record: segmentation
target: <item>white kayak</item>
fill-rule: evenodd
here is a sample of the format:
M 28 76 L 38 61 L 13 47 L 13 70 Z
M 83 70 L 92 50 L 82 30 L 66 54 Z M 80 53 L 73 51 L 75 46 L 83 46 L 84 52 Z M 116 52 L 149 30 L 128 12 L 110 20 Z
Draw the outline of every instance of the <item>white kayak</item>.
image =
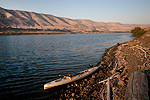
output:
M 44 90 L 57 86 L 63 85 L 66 84 L 79 80 L 88 76 L 95 72 L 99 67 L 93 67 L 95 68 L 90 68 L 90 69 L 79 72 L 74 76 L 72 77 L 67 76 L 56 80 L 50 82 L 45 84 L 44 86 Z

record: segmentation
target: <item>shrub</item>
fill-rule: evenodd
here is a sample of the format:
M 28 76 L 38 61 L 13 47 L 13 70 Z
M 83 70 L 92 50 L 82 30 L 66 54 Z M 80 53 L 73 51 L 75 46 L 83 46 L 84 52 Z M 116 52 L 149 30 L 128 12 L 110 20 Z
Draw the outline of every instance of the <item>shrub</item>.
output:
M 131 29 L 132 36 L 139 37 L 146 32 L 145 30 L 140 28 L 141 27 L 135 27 L 132 31 Z

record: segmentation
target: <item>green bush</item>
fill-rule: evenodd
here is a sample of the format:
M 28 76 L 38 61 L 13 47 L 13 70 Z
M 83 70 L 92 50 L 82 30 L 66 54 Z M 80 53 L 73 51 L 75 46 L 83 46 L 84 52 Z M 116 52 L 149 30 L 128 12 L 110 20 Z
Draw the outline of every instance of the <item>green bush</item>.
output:
M 132 31 L 131 29 L 132 36 L 139 37 L 146 32 L 145 30 L 140 28 L 141 27 L 135 27 Z

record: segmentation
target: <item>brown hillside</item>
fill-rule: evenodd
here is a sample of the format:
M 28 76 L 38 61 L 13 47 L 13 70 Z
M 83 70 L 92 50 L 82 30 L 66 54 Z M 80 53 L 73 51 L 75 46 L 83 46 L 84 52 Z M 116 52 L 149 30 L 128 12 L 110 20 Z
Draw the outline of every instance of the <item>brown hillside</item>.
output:
M 124 32 L 129 31 L 135 27 L 138 27 L 136 26 L 143 28 L 150 27 L 150 25 L 146 25 L 140 24 L 141 25 L 133 24 L 123 24 L 116 22 L 108 22 L 110 23 L 98 22 L 92 21 L 88 19 L 73 19 L 61 17 L 57 17 L 52 15 L 46 14 L 37 13 L 24 11 L 14 10 L 12 10 L 4 9 L 0 7 L 0 27 L 5 27 L 22 28 L 31 28 L 48 29 L 46 28 L 53 29 L 68 29 L 72 31 L 91 31 L 95 30 L 104 32 L 111 31 L 120 31 Z

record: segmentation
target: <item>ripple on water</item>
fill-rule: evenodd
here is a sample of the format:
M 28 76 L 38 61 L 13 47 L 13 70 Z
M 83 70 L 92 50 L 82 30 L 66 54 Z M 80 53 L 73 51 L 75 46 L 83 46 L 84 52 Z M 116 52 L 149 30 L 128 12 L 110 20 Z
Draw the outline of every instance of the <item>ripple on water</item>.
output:
M 6 36 L 0 37 L 0 41 L 6 41 L 0 43 L 0 47 L 4 47 L 0 52 L 0 92 L 0 97 L 4 97 L 1 99 L 10 99 L 14 98 L 21 99 L 49 99 L 49 98 L 53 99 L 58 97 L 60 92 L 54 89 L 50 92 L 44 92 L 43 87 L 44 84 L 58 78 L 63 77 L 63 75 L 72 74 L 83 70 L 88 68 L 89 63 L 96 65 L 101 58 L 105 51 L 105 48 L 108 48 L 118 43 L 125 42 L 134 38 L 129 34 L 93 34 L 95 35 L 89 34 L 81 35 L 43 35 L 39 36 L 34 35 L 18 36 Z M 54 91 L 57 93 L 55 95 Z M 66 88 L 61 88 L 64 89 Z

